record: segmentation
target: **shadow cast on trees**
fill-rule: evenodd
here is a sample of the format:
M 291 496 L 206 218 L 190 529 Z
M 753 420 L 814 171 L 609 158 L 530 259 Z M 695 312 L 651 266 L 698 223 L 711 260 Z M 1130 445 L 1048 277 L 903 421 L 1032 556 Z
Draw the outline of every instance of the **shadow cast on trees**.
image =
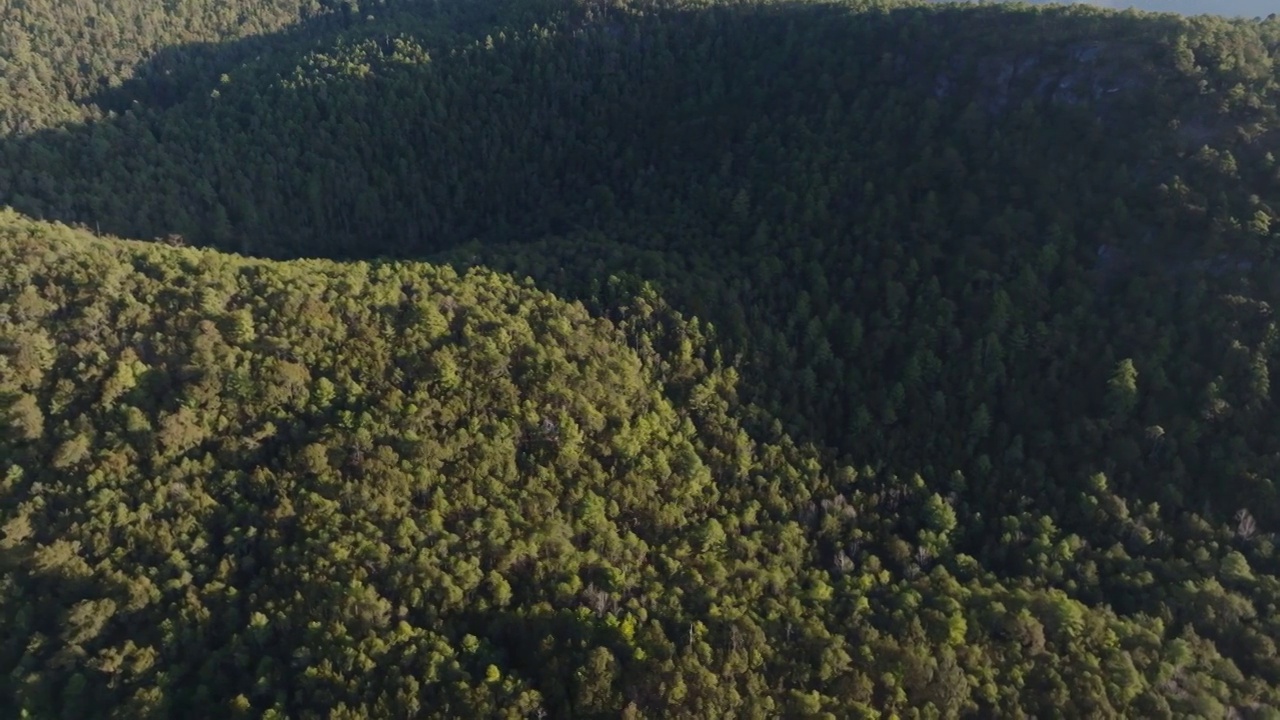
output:
M 756 124 L 825 112 L 829 97 L 894 49 L 900 86 L 882 89 L 924 96 L 934 89 L 932 71 L 880 37 L 888 27 L 955 26 L 954 34 L 973 35 L 997 15 L 994 10 L 923 9 L 854 11 L 810 2 L 659 10 L 621 20 L 624 10 L 605 6 L 495 1 L 476 3 L 399 2 L 365 13 L 344 10 L 312 18 L 286 31 L 225 44 L 191 43 L 159 51 L 123 85 L 84 100 L 114 114 L 106 120 L 0 140 L 0 200 L 27 214 L 134 238 L 182 236 L 190 243 L 261 256 L 418 257 L 469 242 L 516 242 L 586 228 L 607 231 L 641 220 L 676 220 L 719 234 L 738 187 L 724 187 L 739 170 L 724 155 L 751 153 Z M 827 42 L 848 58 L 836 59 L 803 52 L 798 40 Z M 1079 21 L 1123 34 L 1122 21 L 1085 13 Z M 708 185 L 674 196 L 664 179 Z M 927 46 L 929 31 L 919 41 L 921 53 L 948 54 Z M 1029 32 L 1039 21 L 1028 15 L 1019 21 Z M 724 37 L 750 39 L 728 50 Z M 991 47 L 970 46 L 969 53 L 999 52 Z M 734 65 L 751 54 L 755 68 Z
M 1026 238 L 1061 229 L 1055 248 L 1067 267 L 1043 282 L 1078 283 L 1097 258 L 1089 238 L 1128 232 L 1092 210 L 1136 193 L 1125 174 L 1097 171 L 1125 162 L 1137 137 L 1166 121 L 1152 106 L 1152 38 L 1175 31 L 1175 19 L 1104 14 L 1090 8 L 850 8 L 820 3 L 629 8 L 602 4 L 402 2 L 365 13 L 335 12 L 286 31 L 224 45 L 187 45 L 160 52 L 121 87 L 88 100 L 116 114 L 103 121 L 0 140 L 0 201 L 25 213 L 129 237 L 182 237 L 189 243 L 262 257 L 419 258 L 487 264 L 525 275 L 567 298 L 599 302 L 610 276 L 628 274 L 656 283 L 676 311 L 716 322 L 723 357 L 741 357 L 758 389 L 749 399 L 769 408 L 796 439 L 944 477 L 955 465 L 920 466 L 924 456 L 960 463 L 985 453 L 996 460 L 1017 439 L 1020 461 L 1050 447 L 1059 421 L 1024 409 L 1052 402 L 1060 418 L 1087 417 L 1093 410 L 1088 394 L 1059 397 L 1029 380 L 1055 362 L 1034 348 L 1007 363 L 1022 381 L 981 380 L 963 363 L 944 363 L 914 387 L 904 371 L 926 341 L 934 359 L 969 353 L 989 332 L 995 290 L 1029 266 Z M 951 444 L 989 396 L 998 414 L 1029 418 L 1022 427 L 996 424 L 979 443 Z M 1085 339 L 1077 352 L 1103 359 L 1087 378 L 1102 387 L 1112 351 L 1105 340 Z M 947 302 L 957 318 L 953 335 L 924 340 Z M 1099 47 L 1125 61 L 1126 70 L 1089 70 Z M 1028 39 L 1030 58 L 1007 46 L 1010 33 Z M 939 405 L 933 397 L 943 388 L 974 388 Z M 941 278 L 938 298 L 923 302 L 929 277 Z M 1165 82 L 1160 95 L 1170 107 L 1181 97 Z M 1078 304 L 1101 313 L 1098 299 L 1083 294 Z M 994 482 L 984 495 L 1008 495 Z

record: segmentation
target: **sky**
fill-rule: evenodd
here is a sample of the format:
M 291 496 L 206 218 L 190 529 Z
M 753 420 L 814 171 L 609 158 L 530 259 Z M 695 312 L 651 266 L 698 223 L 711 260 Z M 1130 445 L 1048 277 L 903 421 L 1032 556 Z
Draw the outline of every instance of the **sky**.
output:
M 1154 12 L 1175 12 L 1185 14 L 1204 14 L 1209 13 L 1228 16 L 1242 16 L 1247 18 L 1264 17 L 1272 13 L 1280 13 L 1280 0 L 1079 0 L 1095 5 L 1120 9 L 1131 7 Z

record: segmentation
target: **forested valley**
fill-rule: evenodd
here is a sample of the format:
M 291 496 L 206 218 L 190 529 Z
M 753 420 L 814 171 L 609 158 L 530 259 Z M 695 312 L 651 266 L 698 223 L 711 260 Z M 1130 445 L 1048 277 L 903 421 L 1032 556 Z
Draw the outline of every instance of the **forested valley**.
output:
M 898 0 L 173 0 L 0 0 L 0 718 L 955 718 L 959 717 L 1280 718 L 1280 419 L 1268 373 L 1280 353 L 1280 116 L 1280 23 L 1022 4 L 948 5 Z

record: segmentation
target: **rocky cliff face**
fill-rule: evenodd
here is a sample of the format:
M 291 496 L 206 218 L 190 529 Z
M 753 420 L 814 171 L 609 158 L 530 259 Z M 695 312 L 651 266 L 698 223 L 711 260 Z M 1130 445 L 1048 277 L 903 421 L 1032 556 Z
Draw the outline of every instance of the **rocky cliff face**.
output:
M 1158 79 L 1148 59 L 1153 48 L 1139 45 L 1104 41 L 1083 41 L 1046 48 L 1032 55 L 1008 53 L 974 58 L 957 57 L 950 66 L 939 71 L 933 78 L 933 95 L 941 101 L 957 95 L 964 85 L 974 89 L 964 94 L 992 114 L 1002 113 L 1028 100 L 1062 106 L 1090 105 L 1104 118 L 1108 108 L 1132 100 L 1136 90 L 1152 86 Z

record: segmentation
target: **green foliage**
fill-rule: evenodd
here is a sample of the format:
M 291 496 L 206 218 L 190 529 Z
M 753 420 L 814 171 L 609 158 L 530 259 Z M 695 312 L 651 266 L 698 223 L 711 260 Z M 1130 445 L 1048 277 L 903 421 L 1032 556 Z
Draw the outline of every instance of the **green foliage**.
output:
M 69 4 L 35 0 L 0 12 L 0 203 L 0 243 L 0 716 L 55 717 L 957 717 L 962 716 L 1249 717 L 1280 704 L 1276 478 L 1280 423 L 1269 396 L 1275 345 L 1279 24 L 1110 13 L 1089 7 L 959 7 L 897 2 L 224 2 Z M 56 219 L 161 243 L 114 241 L 28 217 Z M 251 260 L 184 244 L 292 261 Z
M 1131 358 L 1125 358 L 1118 363 L 1108 382 L 1106 401 L 1108 409 L 1113 415 L 1126 415 L 1132 412 L 1138 403 L 1138 373 Z

